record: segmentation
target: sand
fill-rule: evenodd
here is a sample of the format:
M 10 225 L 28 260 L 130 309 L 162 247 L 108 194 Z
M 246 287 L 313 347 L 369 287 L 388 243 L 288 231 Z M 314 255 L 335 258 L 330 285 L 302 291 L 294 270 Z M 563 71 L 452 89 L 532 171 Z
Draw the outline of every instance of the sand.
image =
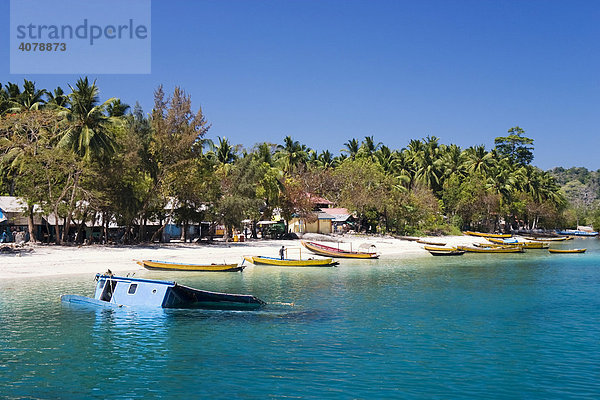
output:
M 136 264 L 135 260 L 147 259 L 188 263 L 241 263 L 244 255 L 258 255 L 276 257 L 282 244 L 288 249 L 287 257 L 297 259 L 301 250 L 302 258 L 315 256 L 300 245 L 300 240 L 259 240 L 238 243 L 215 241 L 211 244 L 173 243 L 141 246 L 108 246 L 98 245 L 82 246 L 26 245 L 27 250 L 18 254 L 0 254 L 0 279 L 4 280 L 9 279 L 63 275 L 102 273 L 109 269 L 114 273 L 126 273 L 138 271 L 143 268 Z M 339 243 L 340 249 L 357 250 L 375 246 L 382 259 L 412 258 L 430 256 L 423 248 L 423 244 L 412 241 L 383 236 L 348 235 L 340 236 L 305 235 L 304 240 L 313 240 L 334 247 Z M 440 237 L 420 238 L 434 242 L 445 243 L 451 246 L 486 242 L 483 238 L 467 236 L 448 236 Z

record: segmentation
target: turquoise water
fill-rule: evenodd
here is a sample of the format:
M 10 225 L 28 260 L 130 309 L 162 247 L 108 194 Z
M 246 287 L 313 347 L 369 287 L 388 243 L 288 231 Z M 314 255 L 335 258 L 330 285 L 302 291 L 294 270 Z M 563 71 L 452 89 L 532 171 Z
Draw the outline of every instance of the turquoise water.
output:
M 258 267 L 247 268 L 243 273 L 204 274 L 143 272 L 136 276 L 175 280 L 202 289 L 250 293 L 275 304 L 257 312 L 230 312 L 191 310 L 101 310 L 61 305 L 59 294 L 93 294 L 92 276 L 0 281 L 0 398 L 236 398 L 253 399 L 276 398 L 491 398 L 600 398 L 600 239 L 580 239 L 562 246 L 589 248 L 584 255 L 551 255 L 539 249 L 516 255 L 467 255 L 460 257 L 430 257 L 412 260 L 342 261 L 340 267 L 317 269 Z

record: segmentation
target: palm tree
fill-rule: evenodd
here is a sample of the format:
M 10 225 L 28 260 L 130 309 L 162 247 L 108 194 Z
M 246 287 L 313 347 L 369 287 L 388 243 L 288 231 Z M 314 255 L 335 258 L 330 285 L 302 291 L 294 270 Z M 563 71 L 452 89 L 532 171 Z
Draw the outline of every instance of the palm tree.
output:
M 21 93 L 16 84 L 12 88 L 9 88 L 8 111 L 14 113 L 33 110 L 37 110 L 43 107 L 45 103 L 44 97 L 46 93 L 45 89 L 40 90 L 35 87 L 35 83 L 25 79 L 22 92 Z M 13 93 L 10 93 L 11 89 Z
M 374 156 L 375 152 L 382 146 L 382 142 L 375 143 L 374 141 L 374 137 L 372 136 L 366 136 L 362 143 L 358 152 L 360 154 L 357 154 L 369 158 Z
M 238 159 L 237 151 L 236 147 L 230 144 L 227 138 L 223 137 L 218 137 L 219 143 L 218 145 L 215 145 L 213 141 L 207 138 L 206 140 L 211 150 L 207 153 L 207 157 L 212 159 L 221 164 L 230 164 Z
M 47 92 L 46 95 L 47 97 L 46 106 L 52 108 L 65 108 L 69 107 L 69 96 L 64 93 L 63 89 L 59 86 L 52 92 Z
M 359 143 L 357 139 L 354 138 L 349 140 L 344 144 L 345 148 L 340 151 L 343 153 L 348 153 L 348 157 L 352 159 L 353 160 L 355 159 L 360 147 Z
M 130 107 L 130 106 L 124 103 L 122 103 L 120 99 L 116 99 L 109 104 L 108 103 L 107 110 L 107 114 L 111 117 L 120 117 L 124 116 L 127 111 Z
M 70 86 L 72 92 L 69 96 L 71 107 L 62 109 L 60 114 L 65 118 L 66 124 L 65 132 L 60 140 L 59 145 L 70 149 L 75 153 L 87 159 L 106 157 L 114 154 L 116 143 L 110 128 L 116 122 L 114 118 L 105 115 L 108 106 L 117 99 L 112 98 L 99 105 L 98 99 L 99 91 L 95 81 L 90 85 L 87 77 L 78 80 L 74 88 Z
M 278 146 L 278 151 L 276 155 L 277 160 L 280 164 L 285 172 L 290 173 L 308 161 L 309 153 L 310 149 L 305 145 L 301 144 L 297 141 L 294 141 L 290 135 L 284 138 L 284 146 Z
M 336 160 L 331 153 L 327 150 L 325 150 L 320 153 L 317 159 L 317 163 L 316 164 L 320 167 L 324 169 L 329 169 L 333 168 L 337 165 L 337 161 Z
M 472 174 L 475 173 L 480 173 L 484 175 L 488 175 L 488 173 L 496 164 L 496 160 L 493 153 L 485 151 L 485 146 L 481 145 L 479 146 L 472 146 L 465 150 L 464 161 L 464 167 L 467 172 Z

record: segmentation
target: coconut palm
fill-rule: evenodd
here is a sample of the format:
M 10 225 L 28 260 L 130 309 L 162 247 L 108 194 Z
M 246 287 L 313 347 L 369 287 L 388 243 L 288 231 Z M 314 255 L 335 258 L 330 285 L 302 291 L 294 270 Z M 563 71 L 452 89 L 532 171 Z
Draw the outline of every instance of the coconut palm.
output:
M 347 153 L 349 158 L 353 159 L 354 160 L 360 148 L 360 145 L 357 139 L 353 138 L 344 143 L 345 148 L 340 151 L 343 153 Z
M 325 169 L 329 169 L 333 168 L 337 165 L 337 161 L 329 151 L 330 150 L 325 150 L 320 153 L 317 159 L 317 160 L 316 164 L 321 168 Z
M 476 173 L 480 173 L 486 176 L 490 170 L 496 165 L 496 160 L 493 153 L 485 151 L 485 146 L 481 145 L 479 146 L 472 146 L 465 150 L 464 161 L 464 167 L 467 172 L 471 174 Z
M 284 138 L 284 146 L 278 146 L 278 151 L 276 154 L 276 160 L 280 165 L 283 170 L 287 173 L 290 173 L 308 161 L 310 149 L 305 145 L 301 144 L 297 141 L 294 141 L 290 135 Z
M 226 137 L 218 137 L 219 143 L 218 145 L 215 145 L 213 141 L 209 139 L 205 139 L 211 149 L 207 154 L 208 158 L 212 159 L 221 164 L 230 164 L 238 159 L 237 150 L 235 146 L 232 146 Z
M 374 136 L 366 136 L 362 142 L 359 150 L 357 155 L 370 158 L 374 156 L 375 152 L 382 146 L 382 142 L 374 143 Z
M 63 90 L 59 85 L 53 92 L 47 92 L 46 95 L 47 97 L 46 106 L 50 108 L 65 108 L 69 107 L 69 97 Z
M 22 93 L 16 85 L 9 89 L 8 107 L 7 111 L 13 113 L 23 112 L 24 111 L 37 110 L 43 107 L 45 103 L 44 97 L 46 93 L 46 89 L 37 89 L 34 82 L 24 79 L 23 89 Z M 13 84 L 9 84 L 9 86 Z
M 74 87 L 70 86 L 72 92 L 69 96 L 71 108 L 62 108 L 60 115 L 64 117 L 66 122 L 65 132 L 60 140 L 59 145 L 70 149 L 75 153 L 87 159 L 107 157 L 114 153 L 116 144 L 113 134 L 110 128 L 116 122 L 114 118 L 105 115 L 108 106 L 117 99 L 112 98 L 100 104 L 98 99 L 99 91 L 95 83 L 90 84 L 87 77 L 79 79 Z

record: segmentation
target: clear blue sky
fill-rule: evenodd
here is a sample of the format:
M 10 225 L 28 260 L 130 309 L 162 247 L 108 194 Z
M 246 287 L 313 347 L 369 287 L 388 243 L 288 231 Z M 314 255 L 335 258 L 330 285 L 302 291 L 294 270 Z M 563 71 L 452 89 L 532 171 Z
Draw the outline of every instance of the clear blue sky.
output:
M 161 82 L 169 92 L 177 84 L 190 93 L 196 107 L 201 105 L 212 126 L 210 137 L 223 136 L 249 147 L 260 140 L 281 143 L 286 134 L 318 150 L 329 149 L 337 154 L 346 140 L 371 135 L 393 148 L 404 148 L 410 139 L 436 135 L 444 142 L 467 146 L 481 143 L 492 149 L 494 137 L 503 136 L 510 127 L 520 125 L 535 142 L 535 165 L 545 169 L 557 166 L 584 166 L 591 169 L 600 169 L 600 1 L 500 1 L 473 0 L 349 1 L 345 0 L 209 1 L 152 1 L 152 73 L 148 75 L 107 75 L 89 76 L 96 79 L 104 98 L 115 96 L 130 104 L 139 101 L 147 112 L 151 110 L 153 91 Z M 78 78 L 74 75 L 10 75 L 8 57 L 8 0 L 1 0 L 0 82 L 20 82 L 26 77 L 35 80 L 39 87 L 65 86 Z

